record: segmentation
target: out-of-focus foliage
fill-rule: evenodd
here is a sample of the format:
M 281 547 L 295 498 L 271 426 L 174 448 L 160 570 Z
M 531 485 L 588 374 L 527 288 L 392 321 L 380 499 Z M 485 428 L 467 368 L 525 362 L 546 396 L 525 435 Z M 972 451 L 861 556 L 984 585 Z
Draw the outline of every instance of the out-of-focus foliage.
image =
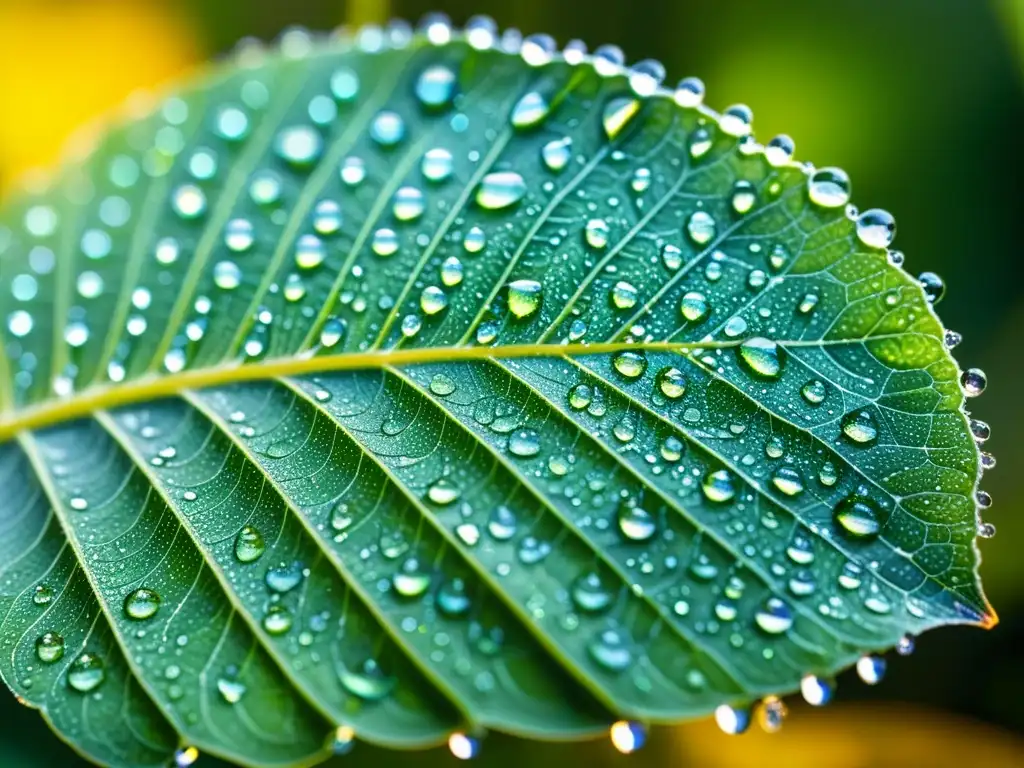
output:
M 986 368 L 991 382 L 984 398 L 973 403 L 975 415 L 994 424 L 989 445 L 1001 464 L 984 483 L 997 502 L 986 514 L 1000 534 L 983 546 L 985 583 L 1003 621 L 995 633 L 950 630 L 934 643 L 924 638 L 911 658 L 892 659 L 885 684 L 867 689 L 850 676 L 840 680 L 839 701 L 823 713 L 796 708 L 782 734 L 770 738 L 757 734 L 729 743 L 706 724 L 684 727 L 677 737 L 656 737 L 642 757 L 622 758 L 604 745 L 538 748 L 529 760 L 542 767 L 585 755 L 632 766 L 667 762 L 662 742 L 687 744 L 694 764 L 710 764 L 709 750 L 734 765 L 771 763 L 785 749 L 792 764 L 820 764 L 825 749 L 836 765 L 877 765 L 868 747 L 888 743 L 893 750 L 920 743 L 922 751 L 895 763 L 962 764 L 961 747 L 973 762 L 1007 766 L 1023 747 L 1003 734 L 924 710 L 850 704 L 851 700 L 923 702 L 1018 730 L 1024 728 L 1024 710 L 1017 704 L 1024 680 L 1024 560 L 1019 554 L 1024 528 L 1024 454 L 1024 406 L 1018 394 L 1020 334 L 1024 313 L 1019 271 L 1024 154 L 1018 131 L 1024 119 L 1022 34 L 1024 6 L 1019 0 L 834 0 L 826 4 L 813 0 L 679 0 L 656 2 L 609 0 L 526 0 L 513 4 L 489 0 L 418 0 L 391 3 L 390 13 L 414 19 L 427 10 L 446 10 L 458 24 L 478 11 L 494 16 L 501 25 L 552 33 L 562 43 L 572 37 L 622 44 L 630 61 L 653 55 L 666 65 L 670 80 L 694 73 L 706 79 L 712 107 L 745 99 L 754 109 L 757 136 L 786 132 L 796 138 L 798 158 L 846 167 L 853 175 L 856 198 L 865 206 L 878 205 L 896 213 L 909 269 L 943 273 L 951 287 L 941 314 L 966 339 L 956 352 L 961 362 Z M 211 2 L 207 0 L 0 0 L 0 194 L 18 172 L 57 157 L 64 137 L 84 121 L 117 104 L 138 86 L 153 85 L 250 33 L 268 38 L 292 22 L 322 29 L 353 15 L 364 21 L 383 11 L 386 2 L 321 0 Z M 0 700 L 3 737 L 14 736 L 14 756 L 0 747 L 0 763 L 21 766 L 74 764 L 37 717 L 4 695 Z M 524 760 L 520 751 L 495 739 L 485 745 L 493 765 Z M 968 660 L 951 668 L 950 657 Z

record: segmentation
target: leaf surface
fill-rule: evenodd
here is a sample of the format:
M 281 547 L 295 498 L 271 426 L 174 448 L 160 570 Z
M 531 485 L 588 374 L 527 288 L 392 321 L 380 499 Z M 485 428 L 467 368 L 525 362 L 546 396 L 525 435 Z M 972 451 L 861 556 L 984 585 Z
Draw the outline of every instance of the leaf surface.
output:
M 827 679 L 865 654 L 940 624 L 994 622 L 976 575 L 978 453 L 964 413 L 959 371 L 923 288 L 893 263 L 888 215 L 848 211 L 846 175 L 792 163 L 783 145 L 757 146 L 742 108 L 715 115 L 688 89 L 655 92 L 650 69 L 625 70 L 613 55 L 551 54 L 540 40 L 494 42 L 486 25 L 455 34 L 435 23 L 422 34 L 319 41 L 293 35 L 274 53 L 243 52 L 237 61 L 116 127 L 51 183 L 8 204 L 1 225 L 0 459 L 6 492 L 0 502 L 0 669 L 8 685 L 88 757 L 109 764 L 156 765 L 181 742 L 254 766 L 318 761 L 329 731 L 399 748 L 439 743 L 455 731 L 499 730 L 553 740 L 603 732 L 614 719 L 673 722 L 794 690 L 806 674 Z

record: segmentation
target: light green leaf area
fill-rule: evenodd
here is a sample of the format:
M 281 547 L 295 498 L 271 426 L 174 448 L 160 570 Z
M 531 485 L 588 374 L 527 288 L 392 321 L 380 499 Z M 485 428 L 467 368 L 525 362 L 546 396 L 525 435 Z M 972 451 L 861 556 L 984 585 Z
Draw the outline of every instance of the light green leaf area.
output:
M 0 669 L 7 684 L 75 747 L 101 764 L 158 765 L 183 744 L 250 765 L 312 764 L 353 738 L 406 749 L 489 728 L 549 740 L 604 733 L 615 719 L 669 723 L 796 690 L 806 674 L 827 679 L 868 653 L 940 624 L 995 622 L 975 575 L 977 450 L 963 412 L 958 369 L 922 287 L 887 256 L 888 221 L 854 220 L 842 172 L 817 173 L 753 142 L 742 109 L 716 116 L 685 88 L 677 99 L 610 59 L 548 54 L 535 43 L 515 55 L 497 48 L 485 27 L 448 41 L 421 35 L 314 41 L 292 34 L 277 52 L 246 52 L 197 83 L 133 114 L 42 188 L 11 202 L 0 220 L 0 489 Z

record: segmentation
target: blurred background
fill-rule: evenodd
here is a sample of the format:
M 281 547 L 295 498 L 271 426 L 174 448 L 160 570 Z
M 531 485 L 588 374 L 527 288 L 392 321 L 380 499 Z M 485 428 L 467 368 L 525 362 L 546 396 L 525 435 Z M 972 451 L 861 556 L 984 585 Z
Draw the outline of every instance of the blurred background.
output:
M 1024 268 L 1024 0 L 516 0 L 0 0 L 0 197 L 10 191 L 20 173 L 55 162 L 65 139 L 77 127 L 121 103 L 130 93 L 179 77 L 247 35 L 269 40 L 290 24 L 322 30 L 397 16 L 413 21 L 429 10 L 445 11 L 457 25 L 479 12 L 526 33 L 548 32 L 562 44 L 573 38 L 621 45 L 630 61 L 653 57 L 665 63 L 670 81 L 696 74 L 707 83 L 709 105 L 720 109 L 739 101 L 753 107 L 755 134 L 763 141 L 783 131 L 795 138 L 798 159 L 846 168 L 853 180 L 855 204 L 890 209 L 900 225 L 896 246 L 906 252 L 909 271 L 937 270 L 950 287 L 939 313 L 965 340 L 956 352 L 961 365 L 986 369 L 990 382 L 984 397 L 971 403 L 975 415 L 994 426 L 988 447 L 1000 462 L 983 484 L 997 502 L 985 515 L 999 529 L 996 538 L 982 542 L 984 583 L 1002 621 L 992 632 L 956 627 L 920 637 L 912 657 L 891 657 L 886 681 L 872 688 L 844 674 L 835 703 L 820 711 L 790 701 L 791 714 L 781 733 L 725 737 L 710 722 L 654 731 L 645 750 L 625 758 L 604 742 L 585 745 L 531 745 L 492 735 L 477 764 L 490 768 L 531 762 L 541 768 L 582 760 L 593 765 L 801 766 L 1024 765 L 1024 471 L 1024 398 L 1019 389 L 1024 370 Z M 85 765 L 49 732 L 40 718 L 0 690 L 0 766 Z M 445 751 L 403 756 L 360 745 L 344 762 L 429 768 L 456 763 Z M 198 766 L 221 765 L 202 757 Z

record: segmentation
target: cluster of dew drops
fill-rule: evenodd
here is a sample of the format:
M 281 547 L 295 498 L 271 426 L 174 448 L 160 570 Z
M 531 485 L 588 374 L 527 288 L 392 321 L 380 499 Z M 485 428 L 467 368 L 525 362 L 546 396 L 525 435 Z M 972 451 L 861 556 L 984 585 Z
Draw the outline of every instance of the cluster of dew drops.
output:
M 760 148 L 749 135 L 752 116 L 748 108 L 737 104 L 718 116 L 703 106 L 704 86 L 698 78 L 685 78 L 672 93 L 663 90 L 664 67 L 651 59 L 625 68 L 623 53 L 615 46 L 602 46 L 589 56 L 583 43 L 572 41 L 560 53 L 571 64 L 589 62 L 603 75 L 625 74 L 637 96 L 668 95 L 682 107 L 699 109 L 716 119 L 722 130 L 741 139 L 741 152 L 762 151 L 773 167 L 792 163 L 793 140 L 781 135 Z M 850 204 L 850 181 L 842 169 L 806 167 L 810 202 L 824 208 L 844 208 L 864 246 L 885 250 L 892 265 L 903 265 L 903 254 L 890 248 L 896 232 L 894 217 L 879 208 L 860 212 Z M 480 50 L 498 46 L 537 67 L 559 55 L 553 40 L 545 35 L 522 36 L 510 29 L 499 37 L 493 20 L 476 16 L 462 33 L 471 46 Z M 778 731 L 788 710 L 780 697 L 768 696 L 755 707 L 721 704 L 713 715 L 721 730 L 732 735 L 745 732 L 755 718 L 767 732 Z M 325 252 L 321 238 L 339 230 L 341 210 L 336 201 L 324 200 L 314 210 L 314 233 L 297 239 L 295 261 L 299 270 L 311 270 L 323 262 Z M 497 172 L 485 176 L 475 198 L 483 208 L 500 209 L 516 203 L 526 192 L 526 182 L 515 172 Z M 107 677 L 102 657 L 85 651 L 67 669 L 68 688 L 82 694 L 94 693 Z M 316 134 L 295 128 L 282 131 L 275 144 L 280 156 L 296 164 L 315 162 L 318 156 Z M 781 362 L 774 342 L 752 337 L 738 347 L 738 354 L 750 368 L 765 376 L 777 375 Z M 441 286 L 426 286 L 419 301 L 425 315 L 436 314 L 448 306 L 445 290 L 461 282 L 462 265 L 454 257 L 441 268 Z M 434 66 L 423 73 L 416 88 L 419 99 L 428 105 L 444 102 L 455 82 L 452 71 Z M 508 285 L 508 310 L 522 319 L 538 309 L 543 286 L 521 279 Z M 158 592 L 142 587 L 125 596 L 124 616 L 140 622 L 153 618 L 161 607 Z M 386 38 L 394 44 L 406 44 L 412 34 L 408 26 L 397 21 L 384 30 L 370 26 L 359 32 L 360 45 L 369 50 L 380 48 Z M 614 747 L 625 754 L 644 745 L 647 731 L 640 723 L 622 720 L 611 725 L 609 734 Z M 545 118 L 550 106 L 533 91 L 521 99 L 511 114 L 514 127 L 530 127 Z M 174 192 L 171 205 L 185 219 L 202 215 L 207 202 L 200 187 L 185 183 Z M 384 144 L 402 141 L 405 127 L 397 114 L 382 111 L 371 126 L 372 138 Z M 423 192 L 409 186 L 397 192 L 393 209 L 398 220 L 413 220 L 424 210 Z M 246 526 L 235 541 L 235 556 L 244 563 L 257 561 L 266 549 L 261 533 Z M 605 131 L 613 138 L 638 108 L 632 99 L 612 100 L 604 114 Z M 810 705 L 821 706 L 832 700 L 834 683 L 814 675 L 805 675 L 799 690 Z M 36 639 L 36 657 L 45 665 L 64 658 L 65 642 L 59 633 L 47 630 Z M 421 169 L 428 180 L 441 181 L 452 172 L 452 157 L 445 149 L 428 150 Z M 852 534 L 869 535 L 873 518 L 869 510 L 849 504 L 836 519 Z M 230 250 L 244 251 L 254 242 L 252 223 L 235 219 L 226 226 L 225 241 Z M 267 586 L 278 592 L 288 591 L 304 577 L 301 564 L 268 570 Z M 541 149 L 543 163 L 558 171 L 572 159 L 570 138 L 551 141 Z M 446 44 L 455 33 L 445 17 L 433 14 L 422 21 L 421 30 L 433 45 Z M 460 760 L 475 757 L 481 749 L 481 736 L 459 732 L 450 736 L 449 749 Z M 700 210 L 685 224 L 689 235 L 699 245 L 714 237 L 715 221 Z M 881 656 L 865 655 L 855 664 L 863 682 L 874 685 L 882 679 L 887 662 Z M 856 442 L 870 442 L 876 430 L 863 413 L 843 422 L 843 433 Z M 624 376 L 635 379 L 644 372 L 646 361 L 634 351 L 617 353 L 612 364 Z M 380 257 L 392 255 L 400 245 L 395 231 L 381 227 L 372 234 L 371 249 Z M 234 262 L 222 261 L 213 266 L 217 287 L 229 290 L 241 283 L 241 272 Z M 290 613 L 276 605 L 263 617 L 263 627 L 269 634 L 282 634 L 291 628 Z M 247 688 L 230 672 L 215 683 L 224 700 L 232 705 L 242 699 Z M 972 368 L 961 373 L 961 389 L 968 398 L 980 395 L 987 385 L 984 371 Z M 698 293 L 685 294 L 680 309 L 687 320 L 699 320 L 708 313 L 707 299 Z M 731 479 L 724 470 L 704 478 L 703 491 L 711 500 L 731 491 Z M 53 210 L 30 209 L 25 222 L 31 234 L 56 227 Z M 936 304 L 946 291 L 942 279 L 927 271 L 918 278 L 928 300 Z M 273 177 L 256 177 L 250 191 L 255 200 L 272 200 L 280 191 Z M 8 329 L 17 337 L 28 335 L 33 325 L 31 314 L 18 309 L 7 317 Z M 585 226 L 586 242 L 598 249 L 608 242 L 608 224 L 594 219 Z M 338 754 L 349 751 L 357 735 L 351 727 L 343 724 L 331 735 L 332 749 Z M 366 174 L 359 159 L 348 158 L 339 171 L 344 182 L 357 185 Z M 222 132 L 244 134 L 245 114 L 223 113 L 219 122 Z M 467 253 L 479 253 L 486 245 L 485 233 L 476 226 L 466 233 L 463 245 Z M 343 335 L 343 325 L 334 318 L 323 326 L 320 343 L 332 347 Z M 626 308 L 635 300 L 635 288 L 621 282 L 612 288 L 615 305 Z M 200 754 L 193 746 L 177 750 L 173 762 L 180 768 L 191 765 Z M 305 296 L 298 274 L 286 279 L 284 295 L 294 301 Z M 157 259 L 170 264 L 177 256 L 177 243 L 167 241 L 157 246 Z M 982 421 L 969 420 L 970 430 L 979 446 L 989 438 L 990 427 Z M 56 597 L 50 586 L 39 584 L 32 598 L 37 606 L 46 606 Z M 732 203 L 740 213 L 753 204 L 752 193 L 738 187 Z M 92 272 L 77 280 L 81 295 L 99 294 Z M 668 374 L 659 378 L 659 385 L 667 397 L 684 385 Z M 331 87 L 341 97 L 359 86 L 342 75 Z M 420 318 L 410 315 L 402 320 L 401 330 L 408 337 L 419 331 Z M 80 346 L 89 336 L 77 327 L 68 326 L 67 343 Z M 181 350 L 171 350 L 164 365 L 178 371 L 185 363 Z M 913 651 L 914 638 L 905 635 L 895 648 L 903 656 Z M 192 157 L 193 173 L 202 176 L 210 158 Z M 978 510 L 991 506 L 991 496 L 979 490 L 976 499 Z M 960 342 L 960 334 L 946 330 L 945 343 L 950 350 Z M 994 525 L 978 520 L 978 535 L 994 536 Z M 822 396 L 811 383 L 801 393 L 811 402 Z M 995 467 L 995 458 L 982 452 L 981 469 Z M 14 281 L 15 298 L 23 298 L 27 285 Z M 260 353 L 250 339 L 245 353 L 255 357 Z M 86 509 L 85 499 L 71 499 L 73 509 Z M 573 390 L 569 396 L 583 402 L 588 393 Z M 633 181 L 634 187 L 647 183 L 641 171 Z M 134 305 L 148 304 L 145 296 L 133 297 Z M 776 486 L 785 491 L 786 478 L 775 478 Z M 670 250 L 662 256 L 668 260 L 681 258 Z M 189 490 L 186 502 L 197 497 Z

